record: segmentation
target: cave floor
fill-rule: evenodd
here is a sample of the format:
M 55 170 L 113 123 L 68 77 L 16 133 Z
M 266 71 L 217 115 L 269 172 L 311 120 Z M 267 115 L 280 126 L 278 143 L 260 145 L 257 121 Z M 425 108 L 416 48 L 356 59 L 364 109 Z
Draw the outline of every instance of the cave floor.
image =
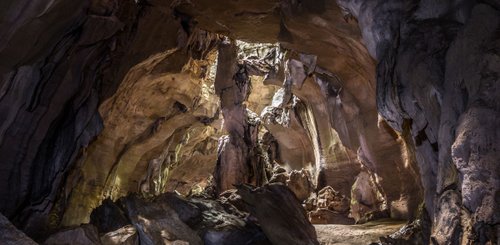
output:
M 407 221 L 384 219 L 382 220 L 378 220 L 358 225 L 336 225 L 332 224 L 322 225 L 314 225 L 317 233 L 318 239 L 321 245 L 367 245 L 373 242 L 378 242 L 380 237 L 389 235 L 400 229 Z

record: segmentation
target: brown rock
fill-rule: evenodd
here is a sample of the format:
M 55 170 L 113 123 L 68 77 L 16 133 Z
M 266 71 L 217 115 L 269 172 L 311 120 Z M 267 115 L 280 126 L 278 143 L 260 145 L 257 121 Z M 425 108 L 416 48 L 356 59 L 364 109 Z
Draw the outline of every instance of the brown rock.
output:
M 137 232 L 137 230 L 131 225 L 129 225 L 118 229 L 114 231 L 109 232 L 103 235 L 102 235 L 100 239 L 103 245 L 139 245 L 139 238 Z
M 220 105 L 224 121 L 223 128 L 228 132 L 228 136 L 223 136 L 219 140 L 217 163 L 214 173 L 214 178 L 218 194 L 233 187 L 235 184 L 251 183 L 259 186 L 263 184 L 266 179 L 264 161 L 262 161 L 258 154 L 258 135 L 260 124 L 260 120 L 257 115 L 246 108 L 245 102 L 251 89 L 251 83 L 247 68 L 238 62 L 238 48 L 235 40 L 227 39 L 219 45 L 218 56 L 217 71 L 214 84 L 215 89 L 220 99 Z
M 286 184 L 289 178 L 289 176 L 286 172 L 284 173 L 274 173 L 269 181 L 269 183 L 279 183 Z
M 203 244 L 202 241 L 195 231 L 193 230 L 181 220 L 178 214 L 168 203 L 162 202 L 149 202 L 135 196 L 128 196 L 122 200 L 122 201 L 133 224 L 139 229 L 138 231 L 141 244 L 154 244 L 166 241 L 172 242 L 179 239 L 187 241 L 192 245 Z
M 387 209 L 386 208 L 385 201 L 379 189 L 374 180 L 372 175 L 366 171 L 362 171 L 357 177 L 355 182 L 351 190 L 350 217 L 351 215 L 357 223 L 362 223 L 372 219 L 368 217 L 373 215 L 375 213 L 379 213 Z
M 292 191 L 301 202 L 307 199 L 310 195 L 313 190 L 313 186 L 310 180 L 311 176 L 308 170 L 303 169 L 299 171 L 294 170 L 290 172 L 288 180 L 286 182 L 286 186 L 292 190 Z
M 349 217 L 349 199 L 338 192 L 331 187 L 327 186 L 322 189 L 318 192 L 316 197 L 310 198 L 306 201 L 306 208 L 309 212 L 308 211 L 308 216 L 312 224 L 354 224 L 354 220 Z
M 317 245 L 318 243 L 315 230 L 309 221 L 305 212 L 299 201 L 293 193 L 285 185 L 273 183 L 257 188 L 246 185 L 242 185 L 238 186 L 238 192 L 247 204 L 251 214 L 257 218 L 264 232 L 271 242 L 276 245 Z
M 107 233 L 118 229 L 126 226 L 130 224 L 130 222 L 127 218 L 124 212 L 119 205 L 120 204 L 115 203 L 110 199 L 105 199 L 99 207 L 95 208 L 92 212 L 90 216 L 90 224 L 94 225 L 98 229 L 99 233 Z
M 333 189 L 332 187 L 328 186 L 318 192 L 317 199 L 317 204 L 318 208 L 326 209 L 334 211 L 341 213 L 347 213 L 349 210 L 349 199 Z
M 243 212 L 247 212 L 246 206 L 243 200 L 239 194 L 238 194 L 236 189 L 232 189 L 224 192 L 219 195 L 219 198 L 222 204 L 229 204 L 233 206 L 238 210 Z
M 98 232 L 96 227 L 92 225 L 82 225 L 75 228 L 71 228 L 55 233 L 45 240 L 44 244 L 49 245 L 68 245 L 72 244 L 77 245 L 100 245 L 101 243 L 99 237 Z
M 320 209 L 315 210 L 308 213 L 309 220 L 310 220 L 312 224 L 334 224 L 351 225 L 355 223 L 354 219 L 350 218 L 345 214 L 347 213 L 342 213 L 335 211 L 334 211 L 327 209 L 320 208 Z

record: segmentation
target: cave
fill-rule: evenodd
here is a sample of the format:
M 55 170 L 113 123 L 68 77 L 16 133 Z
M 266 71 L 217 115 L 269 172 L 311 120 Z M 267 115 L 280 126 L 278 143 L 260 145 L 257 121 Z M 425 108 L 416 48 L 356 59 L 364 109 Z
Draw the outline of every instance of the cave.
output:
M 0 2 L 0 244 L 95 245 L 127 244 L 322 245 L 339 244 L 500 245 L 500 2 L 496 0 L 131 0 L 18 0 Z

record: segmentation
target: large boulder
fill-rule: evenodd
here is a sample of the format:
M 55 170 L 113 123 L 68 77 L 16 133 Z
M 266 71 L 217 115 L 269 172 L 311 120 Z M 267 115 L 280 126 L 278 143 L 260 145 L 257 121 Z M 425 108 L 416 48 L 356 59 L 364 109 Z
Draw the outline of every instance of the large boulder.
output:
M 248 214 L 240 212 L 231 202 L 222 198 L 218 200 L 209 199 L 200 195 L 186 198 L 175 193 L 165 193 L 154 198 L 145 198 L 135 195 L 131 195 L 120 199 L 116 202 L 106 201 L 99 207 L 94 210 L 92 219 L 101 232 L 100 242 L 105 245 L 124 244 L 134 245 L 139 244 L 207 244 L 228 245 L 235 244 L 262 245 L 271 244 L 262 230 L 253 220 L 247 218 Z M 130 220 L 130 224 L 126 224 L 116 230 L 108 231 L 111 226 L 118 224 L 114 218 Z M 242 201 L 238 194 L 233 191 L 227 194 L 235 199 L 240 199 L 240 206 Z M 97 238 L 97 230 L 94 226 L 96 236 Z
M 252 216 L 256 217 L 260 224 L 265 234 L 274 245 L 315 245 L 319 244 L 317 240 L 315 229 L 309 221 L 306 213 L 300 202 L 292 191 L 284 185 L 276 183 L 272 183 L 261 187 L 255 188 L 248 185 L 239 185 L 237 188 L 239 193 L 246 204 Z
M 377 218 L 381 218 L 388 217 L 389 215 L 387 208 L 386 202 L 381 193 L 379 188 L 374 179 L 372 175 L 366 171 L 362 171 L 357 177 L 355 182 L 351 189 L 351 193 L 350 216 L 358 223 L 363 223 Z
M 176 211 L 168 203 L 155 200 L 147 200 L 133 195 L 122 199 L 129 217 L 138 231 L 141 244 L 153 244 L 173 242 L 177 240 L 181 240 L 189 242 L 192 245 L 203 244 L 201 239 L 193 229 L 183 222 Z
M 114 231 L 127 225 L 131 224 L 131 223 L 126 216 L 123 210 L 119 206 L 118 204 L 113 202 L 110 198 L 104 200 L 100 206 L 93 210 L 90 216 L 90 223 L 97 227 L 99 233 L 106 233 Z

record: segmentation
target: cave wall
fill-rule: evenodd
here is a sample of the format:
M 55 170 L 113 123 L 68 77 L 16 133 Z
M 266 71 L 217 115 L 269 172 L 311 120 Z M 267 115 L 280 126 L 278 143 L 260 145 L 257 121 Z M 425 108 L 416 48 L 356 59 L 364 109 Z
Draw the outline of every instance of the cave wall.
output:
M 439 244 L 455 244 L 474 241 L 482 244 L 497 241 L 499 209 L 498 190 L 499 169 L 496 163 L 500 156 L 495 146 L 498 141 L 498 120 L 494 119 L 498 114 L 498 39 L 497 31 L 499 26 L 498 2 L 490 1 L 485 4 L 479 4 L 474 1 L 447 1 L 440 3 L 431 1 L 411 2 L 394 1 L 390 4 L 374 1 L 339 1 L 352 15 L 356 16 L 370 52 L 379 62 L 377 69 L 377 102 L 379 111 L 395 130 L 410 132 L 421 174 L 421 179 L 424 187 L 426 208 L 433 220 L 432 241 Z
M 206 149 L 212 149 L 217 133 L 202 130 L 216 118 L 216 99 L 208 99 L 200 112 L 192 102 L 204 94 L 212 95 L 201 75 L 207 72 L 209 51 L 216 45 L 219 36 L 199 30 L 205 30 L 238 39 L 256 42 L 278 42 L 292 53 L 285 61 L 296 66 L 293 74 L 280 74 L 268 83 L 283 87 L 288 100 L 294 96 L 300 101 L 291 115 L 291 130 L 270 122 L 268 129 L 282 145 L 292 142 L 282 155 L 301 149 L 297 155 L 288 159 L 289 165 L 305 166 L 295 160 L 308 161 L 320 183 L 342 187 L 347 181 L 350 185 L 361 169 L 357 182 L 373 179 L 390 207 L 404 207 L 402 218 L 412 218 L 422 195 L 433 224 L 433 242 L 440 244 L 455 244 L 469 240 L 484 242 L 497 239 L 499 216 L 499 143 L 498 33 L 500 4 L 496 1 L 451 0 L 447 1 L 413 0 L 372 1 L 356 0 L 320 1 L 221 1 L 216 4 L 209 0 L 175 1 L 128 1 L 96 0 L 85 2 L 36 0 L 0 3 L 0 168 L 0 212 L 33 237 L 57 226 L 62 218 L 70 225 L 86 220 L 86 214 L 104 197 L 116 197 L 132 191 L 142 191 L 153 194 L 161 188 L 149 177 L 159 175 L 164 171 L 158 164 L 175 155 L 185 132 L 203 132 L 180 154 L 183 164 L 199 166 L 200 161 L 216 159 Z M 136 96 L 160 99 L 162 94 L 171 98 L 167 102 L 155 103 L 130 99 Z M 179 78 L 190 83 L 180 84 L 165 82 L 165 78 Z M 203 147 L 200 159 L 193 158 L 189 153 Z M 134 111 L 134 101 L 148 110 Z M 81 201 L 88 193 L 96 203 Z M 173 91 L 177 85 L 187 86 L 184 91 Z M 186 174 L 178 172 L 177 185 Z M 335 175 L 349 176 L 347 180 L 338 180 Z M 119 176 L 132 177 L 122 183 Z M 186 93 L 194 88 L 198 93 Z
M 101 167 L 101 161 L 105 166 L 113 163 L 120 164 L 117 155 L 126 154 L 126 150 L 122 152 L 119 148 L 130 147 L 127 139 L 117 141 L 116 146 L 112 141 L 108 143 L 117 148 L 105 150 L 107 143 L 99 144 L 106 138 L 107 132 L 120 133 L 111 124 L 121 120 L 128 121 L 118 116 L 113 116 L 112 113 L 118 113 L 120 109 L 110 109 L 104 107 L 112 107 L 111 104 L 119 104 L 123 99 L 125 95 L 120 98 L 120 94 L 113 95 L 120 85 L 131 83 L 130 87 L 145 74 L 137 64 L 142 62 L 150 56 L 170 49 L 181 48 L 186 45 L 192 30 L 190 29 L 192 24 L 187 16 L 179 13 L 183 10 L 182 3 L 176 3 L 178 7 L 177 11 L 172 13 L 168 2 L 151 2 L 152 5 L 129 2 L 118 3 L 113 1 L 95 1 L 83 6 L 76 7 L 75 15 L 83 20 L 76 22 L 72 19 L 59 31 L 63 33 L 75 30 L 69 34 L 76 39 L 84 39 L 85 43 L 77 44 L 87 48 L 95 46 L 101 41 L 106 49 L 90 59 L 86 54 L 81 57 L 76 57 L 73 53 L 57 55 L 53 54 L 39 54 L 33 50 L 26 55 L 38 55 L 34 58 L 43 60 L 52 55 L 60 59 L 67 56 L 74 58 L 75 62 L 86 57 L 90 66 L 94 64 L 95 68 L 86 68 L 86 64 L 76 63 L 74 69 L 81 69 L 72 73 L 78 74 L 83 73 L 97 76 L 97 78 L 90 78 L 80 85 L 93 92 L 90 96 L 88 92 L 78 97 L 67 93 L 58 93 L 42 90 L 42 94 L 47 92 L 47 96 L 55 94 L 65 96 L 66 104 L 76 104 L 85 110 L 80 117 L 75 116 L 76 112 L 70 111 L 68 116 L 61 111 L 56 109 L 65 103 L 58 101 L 52 106 L 48 106 L 53 114 L 51 118 L 46 118 L 46 124 L 51 124 L 52 131 L 48 132 L 38 129 L 30 129 L 41 135 L 36 138 L 43 141 L 40 147 L 36 140 L 32 140 L 28 136 L 24 137 L 25 143 L 34 146 L 28 149 L 16 146 L 16 144 L 2 144 L 4 150 L 12 155 L 21 156 L 25 155 L 16 151 L 23 151 L 32 154 L 39 151 L 37 160 L 27 159 L 25 164 L 36 167 L 21 167 L 15 171 L 10 169 L 5 175 L 11 175 L 15 177 L 27 176 L 20 181 L 19 189 L 14 189 L 3 188 L 3 190 L 16 192 L 16 194 L 8 193 L 4 196 L 14 196 L 21 195 L 19 202 L 11 202 L 12 206 L 1 209 L 11 218 L 15 216 L 19 225 L 30 223 L 25 219 L 33 213 L 33 203 L 37 203 L 39 199 L 43 199 L 42 210 L 39 210 L 42 221 L 33 221 L 34 224 L 48 222 L 47 215 L 52 210 L 52 222 L 57 223 L 68 204 L 72 210 L 74 206 L 86 206 L 84 214 L 97 204 L 76 201 L 83 197 L 80 193 L 87 193 L 91 189 L 101 189 L 104 185 L 111 189 L 115 181 L 117 168 L 102 169 L 96 172 L 107 177 L 99 177 L 97 183 L 94 182 L 94 174 L 89 175 L 89 171 L 94 172 L 93 168 L 86 166 L 91 162 L 96 166 Z M 302 160 L 307 160 L 316 171 L 330 167 L 340 171 L 331 171 L 332 176 L 347 171 L 348 180 L 352 183 L 357 170 L 352 171 L 348 166 L 357 167 L 357 161 L 346 156 L 341 146 L 336 152 L 333 148 L 332 141 L 339 142 L 332 128 L 332 122 L 323 119 L 329 119 L 333 113 L 324 112 L 328 106 L 325 105 L 327 94 L 318 97 L 319 92 L 318 85 L 308 79 L 307 86 L 312 85 L 315 89 L 313 93 L 301 97 L 305 101 L 302 111 L 298 113 L 304 124 L 296 128 L 300 131 L 305 142 L 301 148 L 302 154 L 309 154 L 307 159 L 290 158 L 289 165 L 303 166 Z M 259 41 L 275 41 L 279 40 L 290 48 L 295 48 L 296 42 L 287 38 L 294 37 L 284 21 L 291 22 L 290 27 L 296 25 L 295 29 L 302 29 L 301 23 L 314 22 L 317 30 L 325 27 L 325 23 L 317 20 L 312 14 L 317 14 L 317 9 L 306 7 L 297 9 L 293 3 L 284 2 L 282 7 L 283 14 L 279 12 L 276 3 L 253 3 L 248 6 L 235 5 L 234 8 L 262 8 L 267 9 L 261 15 L 243 11 L 235 15 L 230 14 L 228 19 L 223 19 L 221 23 L 226 23 L 235 17 L 239 20 L 232 22 L 236 25 L 233 32 L 224 32 L 214 29 L 213 31 L 230 35 L 234 37 Z M 361 129 L 354 127 L 348 127 L 349 132 L 345 131 L 345 122 L 341 131 L 337 125 L 336 130 L 342 143 L 350 148 L 355 153 L 358 149 L 358 144 L 350 145 L 353 138 L 356 143 L 357 137 L 364 134 L 364 132 L 355 132 Z M 31 24 L 23 19 L 30 15 L 39 15 L 40 10 L 55 15 L 51 18 L 58 18 L 61 25 L 65 23 L 59 14 L 64 5 L 47 5 L 46 8 L 23 14 L 19 22 L 25 25 L 41 25 L 37 22 Z M 175 54 L 172 59 L 173 67 L 169 66 L 168 61 L 158 64 L 157 70 L 166 69 L 179 70 L 187 60 L 189 55 L 179 55 Z M 358 61 L 351 58 L 333 62 L 330 57 L 324 61 L 321 55 L 318 59 L 319 64 L 335 64 L 335 71 L 342 71 L 351 64 L 356 66 Z M 13 53 L 17 57 L 22 55 L 17 54 L 19 47 L 24 47 L 24 44 L 11 39 L 4 51 L 5 57 L 13 56 Z M 351 34 L 356 33 L 355 27 L 350 23 L 339 22 L 341 27 L 335 25 L 330 34 L 338 34 L 339 29 Z M 39 44 L 49 45 L 56 42 L 52 39 L 57 38 L 63 34 L 48 32 L 43 32 L 39 35 L 46 39 L 46 43 L 39 42 Z M 333 5 L 328 5 L 328 11 L 323 15 L 327 16 L 333 13 L 334 18 L 327 21 L 338 23 L 336 18 L 341 18 L 337 7 Z M 85 159 L 101 157 L 95 152 L 100 150 L 114 152 L 107 160 L 90 161 Z M 258 31 L 261 35 L 255 36 L 257 30 L 251 32 L 247 30 L 241 31 L 255 25 L 255 20 L 267 23 L 268 27 L 263 29 L 259 27 Z M 319 42 L 314 42 L 315 36 L 302 41 L 308 44 L 301 47 L 302 51 L 316 51 L 307 49 L 316 47 Z M 161 156 L 160 148 L 156 147 L 145 159 L 141 159 L 141 166 L 147 165 L 148 159 Z M 99 200 L 107 196 L 114 196 L 108 193 L 122 193 L 118 190 L 110 190 L 102 192 L 98 190 L 92 195 Z M 351 40 L 351 46 L 356 48 L 358 53 L 363 54 L 365 50 L 358 40 Z M 103 124 L 108 125 L 95 144 L 87 147 L 88 143 L 102 130 Z M 372 66 L 373 61 L 365 54 L 356 57 L 362 57 L 368 68 Z M 10 117 L 18 116 L 16 108 L 10 107 L 5 112 Z M 362 99 L 370 97 L 369 93 L 360 90 L 354 93 Z M 202 18 L 197 15 L 200 28 L 211 29 L 206 25 L 214 22 L 201 22 Z M 341 189 L 347 189 L 341 184 L 335 183 L 338 179 L 330 177 L 333 181 L 324 184 L 332 184 Z M 108 98 L 108 103 L 101 106 L 100 112 L 104 118 L 104 123 L 100 114 L 96 113 L 97 106 Z M 362 72 L 359 77 L 352 72 L 346 72 L 361 82 L 365 82 L 360 76 L 368 76 Z M 9 70 L 10 66 L 15 68 L 23 63 L 15 63 L 16 59 L 12 59 L 13 64 L 7 64 L 5 70 Z M 27 209 L 25 218 L 15 214 L 23 207 Z M 201 2 L 196 6 L 204 9 L 203 14 L 214 5 L 203 7 L 205 3 Z M 74 98 L 86 101 L 92 99 L 90 105 L 74 102 Z M 10 31 L 22 36 L 23 29 L 16 30 L 12 24 Z M 32 174 L 24 170 L 39 167 L 45 171 L 36 171 Z M 78 157 L 79 159 L 74 171 L 69 175 L 72 165 Z M 83 188 L 81 182 L 91 182 L 93 187 Z M 61 133 L 58 129 L 63 125 L 67 127 L 69 132 Z M 82 80 L 68 77 L 66 83 L 73 85 L 73 81 Z M 128 135 L 131 139 L 135 139 L 133 131 L 124 130 Z M 374 125 L 375 114 L 372 107 L 371 120 L 370 125 Z M 343 46 L 345 40 L 334 40 L 334 44 Z M 46 78 L 47 82 L 58 84 L 62 81 Z M 36 120 L 18 119 L 28 123 L 37 124 Z M 17 5 L 8 6 L 12 9 L 21 8 L 22 2 Z M 15 93 L 6 90 L 5 95 L 15 97 Z M 57 197 L 57 191 L 61 189 L 65 181 L 64 191 Z M 36 186 L 37 190 L 33 190 L 29 187 L 25 187 L 26 183 Z M 342 160 L 334 159 L 325 161 L 325 159 L 338 157 L 343 154 Z M 333 166 L 332 162 L 344 162 L 344 165 Z M 83 21 L 88 18 L 100 20 L 100 22 Z M 65 218 L 65 224 L 72 224 L 71 218 Z M 78 121 L 81 126 L 75 128 L 73 120 Z M 60 200 L 57 206 L 53 209 L 53 204 L 56 199 Z M 5 105 L 11 105 L 11 100 L 4 100 Z M 11 120 L 7 120 L 3 123 L 13 123 L 10 125 L 17 125 Z M 84 93 L 83 89 L 73 89 L 79 93 Z M 135 188 L 124 188 L 125 192 L 136 189 Z M 14 182 L 10 181 L 4 185 L 9 187 Z M 108 31 L 109 33 L 98 35 L 101 31 Z M 148 118 L 144 123 L 145 126 L 152 119 Z M 11 82 L 6 84 L 3 88 L 9 88 Z M 75 211 L 76 216 L 86 216 Z M 102 63 L 95 62 L 96 59 L 102 59 Z M 45 197 L 47 192 L 51 192 L 49 198 Z M 64 12 L 68 14 L 73 12 L 69 9 Z M 107 23 L 106 28 L 101 28 L 103 23 Z M 62 151 L 53 145 L 59 144 Z M 293 151 L 285 152 L 281 155 L 287 155 Z M 64 117 L 55 121 L 54 117 Z M 286 137 L 284 141 L 294 141 Z M 15 165 L 11 162 L 3 166 Z M 298 15 L 293 18 L 285 18 L 293 15 Z M 60 46 L 53 49 L 59 52 Z M 16 139 L 24 138 L 17 134 Z M 40 47 L 43 52 L 47 47 Z M 25 201 L 27 197 L 34 200 Z M 295 34 L 295 38 L 303 34 Z M 45 166 L 37 161 L 45 162 Z M 314 144 L 313 149 L 307 148 Z M 192 14 L 187 9 L 186 14 Z M 283 21 L 278 17 L 283 15 Z M 61 67 L 62 72 L 67 67 Z M 23 84 L 23 82 L 17 82 L 14 84 Z M 347 120 L 339 119 L 341 123 Z M 22 130 L 28 130 L 26 125 Z M 18 172 L 23 169 L 23 175 Z M 54 181 L 54 175 L 59 176 Z M 102 183 L 108 181 L 108 174 L 110 183 Z M 325 44 L 317 47 L 324 48 Z M 69 142 L 69 138 L 76 138 Z M 38 175 L 38 177 L 31 177 L 31 175 Z M 333 38 L 341 35 L 332 35 Z M 52 75 L 49 69 L 47 74 Z M 370 104 L 374 105 L 374 103 L 367 100 Z M 80 168 L 87 169 L 81 172 Z M 57 4 L 62 4 L 65 2 L 57 2 Z M 51 24 L 50 19 L 46 25 Z M 349 76 L 342 73 L 343 77 Z M 13 142 L 9 137 L 8 142 Z M 31 78 L 25 81 L 33 81 Z M 39 101 L 47 101 L 46 98 Z M 153 69 L 152 73 L 158 72 Z M 148 130 L 153 126 L 149 125 Z M 12 132 L 12 129 L 5 132 Z M 67 175 L 71 176 L 66 180 Z M 248 38 L 249 34 L 253 37 Z M 355 102 L 343 103 L 350 104 Z M 9 75 L 8 79 L 12 80 Z M 240 36 L 240 34 L 248 36 Z
M 68 180 L 68 205 L 67 209 L 72 211 L 66 212 L 62 222 L 66 225 L 75 225 L 87 222 L 90 212 L 99 205 L 104 198 L 116 199 L 132 192 L 143 192 L 157 195 L 165 191 L 164 183 L 169 176 L 164 173 L 171 163 L 173 164 L 182 152 L 177 147 L 183 136 L 191 129 L 205 127 L 201 120 L 214 118 L 218 107 L 214 92 L 210 90 L 204 97 L 203 93 L 209 83 L 201 72 L 201 67 L 209 66 L 209 60 L 188 60 L 182 68 L 172 68 L 169 64 L 179 65 L 180 62 L 175 60 L 176 56 L 185 57 L 184 50 L 173 49 L 154 55 L 132 68 L 124 79 L 117 92 L 100 106 L 100 113 L 103 117 L 104 129 L 78 160 L 78 165 Z
M 1 191 L 2 201 L 0 211 L 25 229 L 40 229 L 36 225 L 40 219 L 46 219 L 63 182 L 81 147 L 87 145 L 102 128 L 100 117 L 97 113 L 99 90 L 99 73 L 114 48 L 112 38 L 123 26 L 111 12 L 114 6 L 98 6 L 85 2 L 75 3 L 71 1 L 18 1 L 2 3 L 1 50 L 1 87 L 0 110 L 2 115 L 0 149 L 1 159 Z
M 1 156 L 1 187 L 2 201 L 0 211 L 30 235 L 36 236 L 58 226 L 67 205 L 67 200 L 77 182 L 82 180 L 81 175 L 71 170 L 76 167 L 77 171 L 83 164 L 75 165 L 77 159 L 88 154 L 88 146 L 102 130 L 106 122 L 98 111 L 99 105 L 113 95 L 132 67 L 151 56 L 172 49 L 179 49 L 174 59 L 160 64 L 152 73 L 180 71 L 192 56 L 198 59 L 207 55 L 206 51 L 211 44 L 198 42 L 211 39 L 202 33 L 189 40 L 192 32 L 188 18 L 176 14 L 171 11 L 132 1 L 86 1 L 77 3 L 63 1 L 29 1 L 3 2 L 1 8 L 1 85 L 0 110 L 2 115 L 0 148 Z M 212 108 L 194 113 L 198 121 L 206 121 L 204 115 L 212 114 Z M 104 109 L 116 113 L 116 120 L 123 120 L 118 110 Z M 135 79 L 148 72 L 136 70 Z M 196 67 L 201 71 L 207 67 Z
M 394 187 L 412 189 L 411 193 L 418 192 L 418 175 L 423 185 L 426 208 L 433 220 L 433 241 L 442 244 L 469 240 L 484 241 L 496 239 L 498 209 L 498 168 L 493 165 L 499 155 L 495 147 L 498 136 L 496 122 L 498 94 L 496 88 L 497 80 L 496 53 L 498 38 L 494 33 L 497 28 L 498 1 L 486 1 L 482 6 L 475 1 L 338 1 L 339 6 L 325 1 L 311 2 L 281 1 L 273 6 L 262 4 L 233 6 L 237 15 L 219 15 L 215 22 L 199 22 L 208 30 L 223 30 L 228 34 L 242 39 L 257 40 L 264 33 L 273 33 L 283 46 L 307 54 L 318 54 L 317 65 L 337 75 L 342 89 L 339 100 L 343 103 L 331 102 L 330 109 L 335 111 L 332 124 L 345 146 L 354 148 L 363 164 L 381 178 L 381 184 L 388 193 L 405 193 L 400 190 L 394 191 Z M 185 3 L 180 7 L 203 21 L 215 7 Z M 267 22 L 258 33 L 248 25 Z M 386 121 L 377 119 L 376 107 Z M 402 175 L 394 176 L 393 169 L 399 169 Z M 396 159 L 404 154 L 408 159 Z M 348 124 L 347 131 L 340 126 Z M 377 106 L 373 99 L 377 93 Z M 299 97 L 301 92 L 294 91 Z M 326 98 L 333 99 L 331 94 Z

